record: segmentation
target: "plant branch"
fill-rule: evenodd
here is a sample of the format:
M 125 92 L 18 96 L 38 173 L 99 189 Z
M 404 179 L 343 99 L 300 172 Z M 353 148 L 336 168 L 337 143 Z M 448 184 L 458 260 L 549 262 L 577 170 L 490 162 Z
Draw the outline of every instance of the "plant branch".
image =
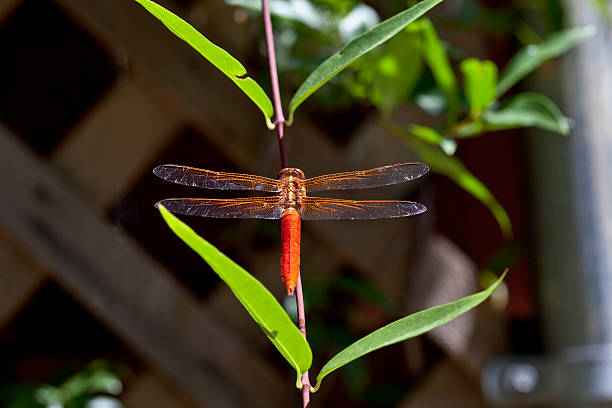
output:
M 284 138 L 284 127 L 285 119 L 283 114 L 276 63 L 273 33 L 268 0 L 262 0 L 262 11 L 265 35 L 267 55 L 275 114 L 274 122 L 276 126 L 281 160 L 281 168 L 285 168 L 289 167 Z M 301 276 L 298 276 L 295 293 L 298 313 L 298 326 L 305 339 L 306 333 L 305 314 Z M 303 374 L 301 381 L 302 385 L 302 400 L 303 408 L 309 407 L 310 403 L 310 386 L 308 371 Z
M 305 339 L 306 337 L 306 327 L 305 314 L 301 276 L 298 276 L 296 287 L 296 299 L 298 315 L 298 326 Z M 302 386 L 302 397 L 303 407 L 306 408 L 309 406 L 311 385 L 309 379 L 309 374 L 307 370 L 303 375 L 301 380 Z
M 267 55 L 269 72 L 272 91 L 273 103 L 275 113 L 274 124 L 276 125 L 281 161 L 281 168 L 288 168 L 288 162 L 284 139 L 284 127 L 285 119 L 283 114 L 282 107 L 276 63 L 273 32 L 269 7 L 268 0 L 262 0 L 262 16 L 263 16 Z

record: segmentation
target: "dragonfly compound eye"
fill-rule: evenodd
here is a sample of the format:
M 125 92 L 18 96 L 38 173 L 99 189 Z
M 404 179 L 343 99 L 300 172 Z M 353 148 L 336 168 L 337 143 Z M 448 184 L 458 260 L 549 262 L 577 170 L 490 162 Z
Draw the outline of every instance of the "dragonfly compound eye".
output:
M 279 180 L 280 179 L 286 177 L 294 177 L 302 179 L 306 178 L 305 177 L 304 172 L 301 170 L 297 168 L 283 168 L 285 169 L 281 169 L 278 175 Z

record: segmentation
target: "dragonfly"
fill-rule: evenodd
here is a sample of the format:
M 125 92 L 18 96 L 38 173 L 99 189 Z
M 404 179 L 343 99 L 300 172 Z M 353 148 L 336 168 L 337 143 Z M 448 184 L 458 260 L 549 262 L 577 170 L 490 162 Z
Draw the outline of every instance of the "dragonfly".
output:
M 195 216 L 218 218 L 234 218 L 281 219 L 281 276 L 290 297 L 294 292 L 300 272 L 300 252 L 301 220 L 341 220 L 374 219 L 404 217 L 426 212 L 426 207 L 420 203 L 409 201 L 385 200 L 370 200 L 360 201 L 309 196 L 310 192 L 317 191 L 372 188 L 396 184 L 417 179 L 429 171 L 428 166 L 422 163 L 399 163 L 366 170 L 343 172 L 306 178 L 302 170 L 295 168 L 282 168 L 277 179 L 256 175 L 221 172 L 180 165 L 168 164 L 155 167 L 153 173 L 160 178 L 177 184 L 208 189 L 231 190 L 246 190 L 275 193 L 271 196 L 224 199 L 190 198 L 170 198 L 159 201 L 156 206 L 160 205 L 174 213 Z

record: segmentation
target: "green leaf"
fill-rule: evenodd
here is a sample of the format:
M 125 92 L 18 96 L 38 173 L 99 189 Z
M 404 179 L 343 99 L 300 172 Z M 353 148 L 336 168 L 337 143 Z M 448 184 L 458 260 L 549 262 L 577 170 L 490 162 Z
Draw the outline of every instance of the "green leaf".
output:
M 438 86 L 446 96 L 447 102 L 448 119 L 449 123 L 454 123 L 456 119 L 459 101 L 459 91 L 456 78 L 445 50 L 440 41 L 433 25 L 429 19 L 422 19 L 420 22 L 424 42 L 422 48 L 422 54 L 424 59 L 430 68 L 436 82 Z
M 244 66 L 226 51 L 211 42 L 193 27 L 179 17 L 152 1 L 148 0 L 135 0 L 154 16 L 162 22 L 170 31 L 187 43 L 235 83 L 259 108 L 265 116 L 266 123 L 269 128 L 274 128 L 271 119 L 274 113 L 272 104 L 269 98 L 260 86 L 250 77 L 246 76 L 247 72 Z
M 505 271 L 494 283 L 485 290 L 450 303 L 424 310 L 398 320 L 371 333 L 352 344 L 333 357 L 321 370 L 317 377 L 317 384 L 311 392 L 317 391 L 323 378 L 333 371 L 354 360 L 380 348 L 394 344 L 419 335 L 447 323 L 480 304 L 492 294 L 506 276 Z
M 569 118 L 565 117 L 553 101 L 543 95 L 535 93 L 522 93 L 517 95 L 499 109 L 495 111 L 487 111 L 483 114 L 484 128 L 487 131 L 524 127 L 535 127 L 567 135 L 570 129 L 570 122 Z
M 402 140 L 429 166 L 432 171 L 443 175 L 454 181 L 459 186 L 484 204 L 494 216 L 500 228 L 503 235 L 509 239 L 512 235 L 512 226 L 509 217 L 504 209 L 489 190 L 477 177 L 472 174 L 458 158 L 447 155 L 439 146 L 420 140 L 431 136 L 427 134 L 436 131 L 422 126 L 414 126 L 409 130 L 393 125 L 385 124 L 385 128 Z
M 455 153 L 457 146 L 456 141 L 443 136 L 439 133 L 433 129 L 425 126 L 413 125 L 412 128 L 412 133 L 423 141 L 432 144 L 438 145 L 447 155 L 451 156 Z
M 422 71 L 422 62 L 420 58 L 415 59 L 413 55 L 419 55 L 422 41 L 418 34 L 408 30 L 404 30 L 387 42 L 382 48 L 366 55 L 351 67 L 351 71 L 357 72 L 357 78 L 351 85 L 355 95 L 367 98 L 370 103 L 378 108 L 385 117 L 389 116 L 397 106 L 405 101 L 416 84 Z
M 547 60 L 561 55 L 593 35 L 596 31 L 594 26 L 584 26 L 561 31 L 551 35 L 540 43 L 529 45 L 516 53 L 504 68 L 501 74 L 497 89 L 497 96 L 500 96 L 515 84 Z
M 460 68 L 464 76 L 464 83 L 466 96 L 470 106 L 470 110 L 472 117 L 477 118 L 489 105 L 495 98 L 496 94 L 497 78 L 497 67 L 492 61 L 482 61 L 475 58 L 469 58 L 461 62 Z
M 102 393 L 116 395 L 120 394 L 123 388 L 119 375 L 111 371 L 109 365 L 103 361 L 99 360 L 91 363 L 82 371 L 69 378 L 57 387 L 50 385 L 44 385 L 38 388 L 35 393 L 36 399 L 47 406 L 69 406 L 77 400 L 85 396 Z
M 292 122 L 293 115 L 298 106 L 307 98 L 330 79 L 344 69 L 358 58 L 389 39 L 406 27 L 406 26 L 420 17 L 443 0 L 425 0 L 410 8 L 378 24 L 369 30 L 345 44 L 341 49 L 326 60 L 310 74 L 291 99 L 289 110 L 290 117 L 288 122 Z
M 234 294 L 283 356 L 296 371 L 298 376 L 298 384 L 302 373 L 309 369 L 312 362 L 312 352 L 306 340 L 274 297 L 262 284 L 245 270 L 197 234 L 189 227 L 162 206 L 159 206 L 160 213 L 173 232 L 202 257 L 219 276 L 230 288 Z

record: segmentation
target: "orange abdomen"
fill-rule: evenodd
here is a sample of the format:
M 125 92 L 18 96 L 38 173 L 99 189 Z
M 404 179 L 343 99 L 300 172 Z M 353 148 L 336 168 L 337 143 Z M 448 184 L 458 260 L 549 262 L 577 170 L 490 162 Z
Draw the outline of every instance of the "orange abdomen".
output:
M 281 218 L 281 274 L 289 295 L 292 295 L 296 286 L 299 275 L 300 259 L 300 245 L 301 223 L 300 216 L 296 210 L 292 208 L 288 208 L 284 212 Z

